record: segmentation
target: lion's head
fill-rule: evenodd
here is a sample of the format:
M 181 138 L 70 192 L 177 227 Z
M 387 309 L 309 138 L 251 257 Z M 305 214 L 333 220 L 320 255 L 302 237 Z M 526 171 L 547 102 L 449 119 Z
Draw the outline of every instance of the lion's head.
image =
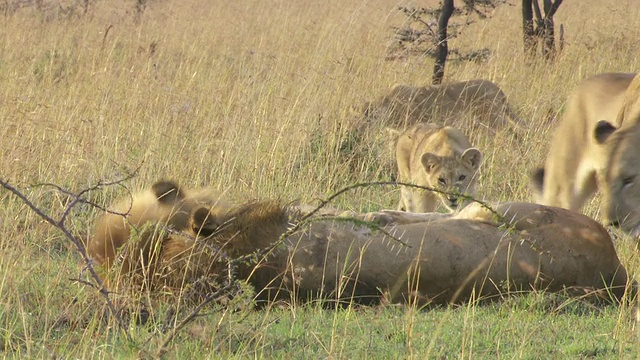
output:
M 617 123 L 622 125 L 618 128 L 606 121 L 599 121 L 594 132 L 595 141 L 603 145 L 606 167 L 600 171 L 599 176 L 600 187 L 603 193 L 603 210 L 606 223 L 620 227 L 626 231 L 632 232 L 636 235 L 640 234 L 640 76 L 636 76 L 629 86 L 625 94 L 624 104 L 618 116 Z
M 425 183 L 430 187 L 442 191 L 438 195 L 445 206 L 454 212 L 462 204 L 467 202 L 461 199 L 461 194 L 475 194 L 476 176 L 482 157 L 481 152 L 476 148 L 468 148 L 459 156 L 441 156 L 431 153 L 424 153 L 421 158 L 421 162 Z
M 626 231 L 640 233 L 640 127 L 640 125 L 630 129 L 611 129 L 612 133 L 605 143 L 605 147 L 608 166 L 602 170 L 599 179 L 603 197 L 602 209 L 605 217 L 605 223 L 620 227 Z

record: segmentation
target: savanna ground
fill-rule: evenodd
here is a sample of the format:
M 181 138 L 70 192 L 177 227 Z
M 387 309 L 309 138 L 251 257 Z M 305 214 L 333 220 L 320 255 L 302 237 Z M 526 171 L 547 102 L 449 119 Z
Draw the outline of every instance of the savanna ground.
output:
M 0 26 L 0 178 L 17 187 L 45 212 L 59 218 L 70 199 L 44 183 L 52 183 L 76 193 L 101 181 L 119 180 L 134 172 L 136 176 L 117 186 L 102 187 L 87 196 L 103 206 L 132 190 L 143 188 L 161 178 L 175 179 L 187 186 L 213 186 L 236 200 L 275 198 L 313 203 L 347 185 L 387 178 L 380 161 L 386 149 L 380 140 L 382 131 L 372 131 L 364 140 L 366 158 L 353 167 L 340 152 L 354 121 L 350 108 L 383 93 L 394 83 L 428 84 L 433 64 L 429 57 L 411 56 L 386 60 L 394 29 L 407 19 L 396 9 L 398 5 L 421 6 L 425 3 L 377 0 L 281 1 L 149 1 L 137 11 L 135 0 L 90 1 L 86 15 L 80 2 L 42 2 L 42 6 L 11 0 L 3 3 Z M 281 358 L 637 358 L 640 354 L 640 335 L 633 306 L 601 306 L 557 295 L 533 294 L 486 305 L 469 305 L 420 311 L 410 307 L 387 306 L 325 310 L 315 305 L 274 307 L 255 311 L 249 306 L 209 306 L 168 345 L 168 358 L 276 357 Z M 548 114 L 561 110 L 567 95 L 580 79 L 600 72 L 637 70 L 640 41 L 640 10 L 635 1 L 566 1 L 556 15 L 556 24 L 565 24 L 565 49 L 554 64 L 523 65 L 520 1 L 500 6 L 490 19 L 474 23 L 449 44 L 460 49 L 490 48 L 490 57 L 484 62 L 448 62 L 444 81 L 486 78 L 499 84 L 530 129 L 516 142 L 507 128 L 494 135 L 468 134 L 485 155 L 478 192 L 483 200 L 530 200 L 526 173 L 544 159 L 554 122 Z M 5 357 L 122 358 L 155 355 L 170 329 L 190 310 L 178 301 L 146 308 L 148 320 L 138 325 L 125 315 L 130 339 L 106 311 L 104 299 L 94 288 L 73 279 L 88 279 L 72 243 L 4 188 L 0 192 L 0 355 Z M 362 211 L 396 207 L 398 190 L 389 186 L 354 190 L 338 198 L 334 206 Z M 98 209 L 84 205 L 75 207 L 65 225 L 78 235 L 90 233 Z M 633 240 L 621 236 L 615 239 L 619 257 L 635 277 L 640 269 Z M 597 199 L 586 208 L 587 213 L 598 219 Z

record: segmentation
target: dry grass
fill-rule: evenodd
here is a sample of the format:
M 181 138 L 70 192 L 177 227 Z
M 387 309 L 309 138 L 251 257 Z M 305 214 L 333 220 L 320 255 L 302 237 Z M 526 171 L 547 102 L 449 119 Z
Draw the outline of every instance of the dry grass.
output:
M 351 107 L 381 95 L 394 83 L 421 85 L 430 82 L 432 60 L 417 57 L 399 61 L 385 61 L 385 50 L 393 30 L 406 19 L 394 8 L 411 4 L 385 0 L 232 2 L 188 1 L 149 1 L 143 13 L 136 17 L 134 1 L 106 0 L 92 3 L 86 16 L 79 10 L 66 15 L 55 6 L 41 10 L 31 7 L 6 12 L 0 23 L 0 177 L 24 189 L 37 205 L 53 214 L 59 214 L 68 200 L 46 187 L 29 187 L 39 183 L 54 183 L 76 191 L 100 180 L 114 179 L 139 168 L 138 175 L 126 184 L 131 190 L 145 187 L 159 178 L 176 179 L 188 186 L 208 185 L 219 188 L 239 200 L 274 197 L 310 202 L 350 183 L 382 177 L 375 154 L 383 149 L 376 147 L 361 169 L 351 169 L 338 151 L 352 124 Z M 482 78 L 494 81 L 507 93 L 511 105 L 530 126 L 525 142 L 514 143 L 507 129 L 493 137 L 470 134 L 474 143 L 486 153 L 478 193 L 486 200 L 529 200 L 527 172 L 543 160 L 553 126 L 547 114 L 561 109 L 565 98 L 580 79 L 599 72 L 638 70 L 640 37 L 640 9 L 633 0 L 610 2 L 588 0 L 563 3 L 555 19 L 566 27 L 566 47 L 555 65 L 523 65 L 519 4 L 499 7 L 491 19 L 473 24 L 451 43 L 458 48 L 489 47 L 493 52 L 487 63 L 449 63 L 445 72 L 448 81 Z M 59 311 L 89 311 L 79 304 L 101 304 L 90 291 L 67 280 L 78 276 L 78 259 L 60 234 L 44 223 L 4 189 L 0 193 L 0 251 L 0 309 L 0 352 L 11 350 L 20 355 L 36 356 L 53 343 L 41 340 L 54 336 L 76 356 L 91 355 L 88 345 L 77 345 L 88 338 L 113 339 L 113 330 L 101 328 L 97 318 L 81 324 L 65 323 L 66 328 L 81 329 L 76 337 L 65 337 L 58 332 Z M 345 195 L 337 205 L 358 210 L 394 207 L 398 192 L 389 188 L 364 190 Z M 79 233 L 89 232 L 97 210 L 84 206 L 74 213 L 72 228 Z M 637 275 L 640 265 L 632 242 L 621 239 L 617 244 L 623 262 Z M 92 194 L 92 200 L 105 205 L 124 192 L 116 187 Z M 620 320 L 622 338 L 633 338 L 634 327 Z M 118 340 L 109 345 L 96 356 L 117 353 Z M 587 212 L 597 218 L 597 202 L 589 204 Z M 366 139 L 373 142 L 380 135 L 373 133 Z M 64 2 L 67 10 L 75 3 Z

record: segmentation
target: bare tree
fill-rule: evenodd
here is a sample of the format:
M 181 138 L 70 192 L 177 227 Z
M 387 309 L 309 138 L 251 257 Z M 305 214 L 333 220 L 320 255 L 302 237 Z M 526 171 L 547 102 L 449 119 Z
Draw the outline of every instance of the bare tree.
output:
M 389 54 L 386 59 L 392 60 L 405 58 L 410 55 L 429 56 L 435 59 L 432 77 L 432 84 L 438 84 L 442 83 L 445 71 L 445 64 L 449 60 L 481 62 L 487 60 L 492 52 L 487 48 L 464 50 L 449 47 L 449 41 L 459 35 L 466 28 L 478 19 L 486 19 L 490 17 L 497 6 L 506 2 L 506 0 L 462 0 L 463 4 L 460 8 L 455 8 L 455 0 L 442 0 L 437 7 L 417 8 L 406 6 L 397 7 L 409 18 L 403 27 L 395 29 L 394 40 L 388 49 Z
M 556 48 L 555 37 L 555 26 L 553 18 L 563 0 L 543 0 L 543 6 L 541 10 L 538 0 L 522 0 L 523 35 L 524 51 L 526 57 L 530 60 L 535 56 L 538 47 L 546 60 L 554 60 L 559 49 Z M 560 49 L 562 49 L 563 29 L 561 25 L 560 30 Z
M 447 31 L 449 20 L 453 14 L 455 8 L 454 5 L 454 0 L 443 0 L 442 9 L 438 21 L 436 56 L 432 78 L 432 84 L 436 85 L 441 84 L 443 79 L 446 61 L 448 54 L 448 50 Z

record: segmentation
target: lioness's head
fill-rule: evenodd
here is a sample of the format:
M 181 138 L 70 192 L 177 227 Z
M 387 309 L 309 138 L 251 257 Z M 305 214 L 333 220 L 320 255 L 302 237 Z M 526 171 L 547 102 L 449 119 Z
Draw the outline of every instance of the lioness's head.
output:
M 463 204 L 469 203 L 459 196 L 465 194 L 475 196 L 476 175 L 482 159 L 482 154 L 477 148 L 468 148 L 459 156 L 441 156 L 431 153 L 424 153 L 421 158 L 421 162 L 423 167 L 426 183 L 430 187 L 443 191 L 443 193 L 437 193 L 443 204 L 449 209 L 454 211 Z
M 624 105 L 619 112 L 616 123 L 621 124 L 619 128 L 604 120 L 598 122 L 593 134 L 595 141 L 603 147 L 604 161 L 605 167 L 599 171 L 599 187 L 603 194 L 603 210 L 606 223 L 617 226 L 636 235 L 640 235 L 640 176 L 640 125 L 640 75 L 636 75 L 627 89 L 625 93 Z
M 595 131 L 596 140 L 604 146 L 607 167 L 601 171 L 599 178 L 600 182 L 599 186 L 603 196 L 602 208 L 606 224 L 617 226 L 636 235 L 640 235 L 640 125 L 624 129 L 617 129 L 610 124 L 600 121 Z

